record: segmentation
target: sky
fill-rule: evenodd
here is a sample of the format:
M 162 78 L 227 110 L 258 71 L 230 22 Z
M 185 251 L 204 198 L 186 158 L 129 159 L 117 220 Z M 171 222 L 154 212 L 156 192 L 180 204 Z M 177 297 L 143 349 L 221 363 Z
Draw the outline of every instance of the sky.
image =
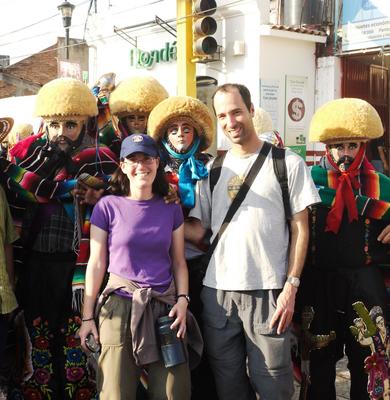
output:
M 57 8 L 64 0 L 0 0 L 0 14 L 1 18 L 0 29 L 0 55 L 9 55 L 11 59 L 11 64 L 19 61 L 56 43 L 58 37 L 64 37 L 65 33 L 60 12 Z M 118 17 L 123 17 L 124 25 L 128 24 L 134 11 L 141 8 L 147 3 L 152 5 L 166 1 L 175 1 L 173 0 L 68 0 L 76 6 L 73 12 L 72 23 L 70 30 L 70 38 L 84 39 L 84 30 L 91 2 L 96 5 L 98 12 L 109 12 Z
M 62 22 L 62 18 L 57 7 L 63 1 L 49 0 L 0 0 L 0 13 L 1 17 L 0 32 L 0 55 L 11 55 L 11 64 L 19 61 L 56 43 L 58 35 L 64 37 L 65 33 Z M 16 123 L 32 123 L 36 132 L 41 121 L 33 116 L 33 112 L 35 101 L 35 96 L 25 96 L 0 99 L 1 116 L 8 116 L 13 118 Z M 76 7 L 73 14 L 70 37 L 82 38 L 90 0 L 70 0 Z M 107 0 L 98 0 L 102 2 Z
M 63 0 L 36 0 L 32 1 L 24 0 L 0 0 L 0 13 L 1 17 L 0 32 L 0 55 L 11 55 L 11 63 L 17 62 L 24 58 L 56 43 L 57 37 L 61 37 L 65 36 L 65 30 L 62 23 L 62 18 L 57 7 Z M 72 23 L 70 30 L 70 37 L 79 38 L 83 38 L 84 27 L 88 12 L 90 0 L 70 0 L 70 2 L 76 6 L 73 12 Z M 107 6 L 108 0 L 99 0 L 98 6 Z

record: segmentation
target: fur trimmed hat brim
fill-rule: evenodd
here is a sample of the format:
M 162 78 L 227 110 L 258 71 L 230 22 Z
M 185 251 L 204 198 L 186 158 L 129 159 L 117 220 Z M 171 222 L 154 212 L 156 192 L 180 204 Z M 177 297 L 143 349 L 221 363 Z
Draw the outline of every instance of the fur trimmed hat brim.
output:
M 313 142 L 333 143 L 353 140 L 366 141 L 383 136 L 383 126 L 379 114 L 372 105 L 362 99 L 352 98 L 343 98 L 330 101 L 325 104 L 317 110 L 313 117 L 310 125 L 309 140 Z
M 156 105 L 168 97 L 168 93 L 164 87 L 154 78 L 150 76 L 138 76 L 122 81 L 110 95 L 109 104 L 111 113 L 121 118 L 126 115 L 133 113 L 144 113 L 149 114 Z
M 44 118 L 49 118 L 73 116 L 77 116 L 92 117 L 98 114 L 96 99 L 90 90 L 87 85 L 78 80 L 71 78 L 58 78 L 46 83 L 39 91 L 37 95 L 35 107 L 35 115 Z
M 213 141 L 215 134 L 215 126 L 214 119 L 208 107 L 202 102 L 195 98 L 187 96 L 172 96 L 163 101 L 156 106 L 149 115 L 148 124 L 148 133 L 158 142 L 165 136 L 168 126 L 174 121 L 183 119 L 192 124 L 201 139 L 200 151 L 207 149 Z
M 0 118 L 0 143 L 4 141 L 4 140 L 10 132 L 12 128 L 14 121 L 12 118 L 8 118 L 7 117 L 3 118 Z

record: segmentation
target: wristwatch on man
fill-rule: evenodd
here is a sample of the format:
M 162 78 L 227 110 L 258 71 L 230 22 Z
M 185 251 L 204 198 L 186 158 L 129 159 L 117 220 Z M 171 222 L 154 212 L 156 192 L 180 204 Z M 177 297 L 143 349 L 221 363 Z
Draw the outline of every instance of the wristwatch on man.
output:
M 298 288 L 300 284 L 300 279 L 297 277 L 292 276 L 288 276 L 287 278 L 287 282 L 293 286 L 293 287 Z

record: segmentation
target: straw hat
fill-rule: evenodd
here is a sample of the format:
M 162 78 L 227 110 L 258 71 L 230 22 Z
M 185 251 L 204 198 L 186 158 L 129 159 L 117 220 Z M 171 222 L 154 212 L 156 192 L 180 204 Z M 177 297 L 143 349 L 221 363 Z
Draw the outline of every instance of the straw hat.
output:
M 259 107 L 255 109 L 255 110 L 253 118 L 253 122 L 255 130 L 258 135 L 264 132 L 272 131 L 273 127 L 272 120 L 270 115 L 267 111 L 260 107 Z
M 72 117 L 92 117 L 98 115 L 96 100 L 88 86 L 78 80 L 71 78 L 59 78 L 46 83 L 40 90 L 37 95 L 35 110 L 35 115 L 42 117 L 46 119 L 51 118 L 62 119 Z
M 109 104 L 111 113 L 121 118 L 126 115 L 136 112 L 149 114 L 156 105 L 168 97 L 168 93 L 164 87 L 154 78 L 149 76 L 138 76 L 122 81 L 110 95 Z
M 355 140 L 362 141 L 366 141 L 383 136 L 383 126 L 380 117 L 374 107 L 364 100 L 355 98 L 344 98 L 330 101 L 318 109 L 311 120 L 309 136 L 311 142 L 315 142 L 334 143 Z
M 9 144 L 12 146 L 16 144 L 16 143 L 33 134 L 33 126 L 30 124 L 26 123 L 22 123 L 20 124 L 14 125 L 9 135 L 8 140 Z
M 149 115 L 148 124 L 148 133 L 158 142 L 165 136 L 167 129 L 171 122 L 179 119 L 188 121 L 196 130 L 201 140 L 199 148 L 200 151 L 207 149 L 211 144 L 215 135 L 215 126 L 214 119 L 208 107 L 202 102 L 195 98 L 187 96 L 172 96 L 163 101 L 156 106 Z

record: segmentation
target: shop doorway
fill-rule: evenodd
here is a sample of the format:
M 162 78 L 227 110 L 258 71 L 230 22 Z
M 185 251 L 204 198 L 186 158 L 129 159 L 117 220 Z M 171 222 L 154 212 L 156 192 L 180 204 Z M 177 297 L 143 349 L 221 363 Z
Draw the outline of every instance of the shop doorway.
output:
M 364 99 L 370 103 L 377 111 L 381 118 L 385 130 L 384 137 L 384 145 L 387 162 L 389 164 L 389 88 L 388 79 L 390 63 L 390 57 L 386 57 L 383 53 L 371 53 L 373 54 L 362 55 L 346 56 L 342 58 L 342 97 L 352 97 Z M 370 160 L 375 156 L 375 150 L 376 146 L 367 146 L 368 150 L 367 155 Z

